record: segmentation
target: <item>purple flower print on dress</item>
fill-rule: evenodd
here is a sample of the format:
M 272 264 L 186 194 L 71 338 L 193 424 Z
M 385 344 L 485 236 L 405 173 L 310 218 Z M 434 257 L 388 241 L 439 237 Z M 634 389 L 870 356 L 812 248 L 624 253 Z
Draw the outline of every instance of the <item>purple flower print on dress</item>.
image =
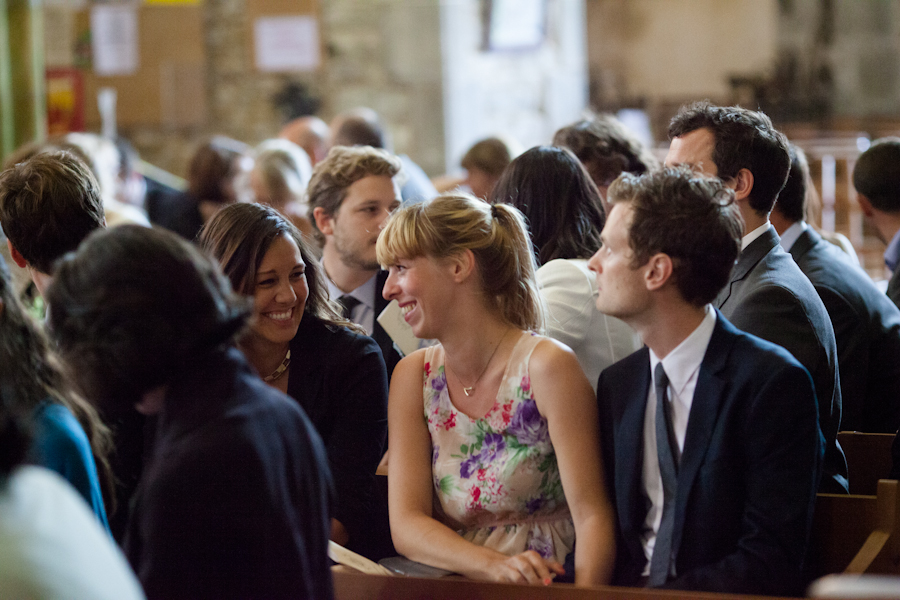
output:
M 432 464 L 433 468 L 435 466 L 439 456 L 439 448 L 438 444 L 433 446 L 432 459 Z
M 467 480 L 478 467 L 479 462 L 480 454 L 476 454 L 465 460 L 460 464 L 460 477 Z
M 541 495 L 526 502 L 526 509 L 529 515 L 533 514 L 539 510 L 543 506 L 545 501 L 543 496 Z
M 509 434 L 515 435 L 519 443 L 526 446 L 530 446 L 547 440 L 548 436 L 548 432 L 547 423 L 540 414 L 533 399 L 526 399 L 518 407 L 513 417 L 507 430 Z
M 431 381 L 431 387 L 437 392 L 441 392 L 446 388 L 447 384 L 447 380 L 445 372 L 441 372 L 439 376 L 435 377 Z
M 546 559 L 551 559 L 555 558 L 554 553 L 554 545 L 552 539 L 549 534 L 546 534 L 540 531 L 531 531 L 531 538 L 528 543 L 528 549 L 536 552 L 542 557 Z
M 505 448 L 505 442 L 502 435 L 497 433 L 489 433 L 485 435 L 480 456 L 481 462 L 485 464 L 492 462 Z

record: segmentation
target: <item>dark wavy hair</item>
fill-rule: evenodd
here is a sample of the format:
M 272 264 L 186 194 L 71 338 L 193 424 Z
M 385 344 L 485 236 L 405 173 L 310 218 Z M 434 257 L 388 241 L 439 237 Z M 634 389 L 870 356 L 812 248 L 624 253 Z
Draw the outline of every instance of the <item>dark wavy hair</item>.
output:
M 87 436 L 97 468 L 105 502 L 110 513 L 115 512 L 114 479 L 109 461 L 113 447 L 111 433 L 101 420 L 95 408 L 70 387 L 42 329 L 37 326 L 18 300 L 6 263 L 0 258 L 0 365 L 0 389 L 3 395 L 3 404 L 8 409 L 30 418 L 39 405 L 46 401 L 63 405 L 75 416 Z
M 106 410 L 117 413 L 130 408 L 147 392 L 176 380 L 181 374 L 190 372 L 214 353 L 233 343 L 234 338 L 243 328 L 249 314 L 249 302 L 235 294 L 219 266 L 187 242 L 165 230 L 125 225 L 91 235 L 75 253 L 67 255 L 59 264 L 48 292 L 49 323 L 68 372 L 81 390 Z
M 634 253 L 631 267 L 636 268 L 645 264 L 654 254 L 665 253 L 672 259 L 674 280 L 683 298 L 698 307 L 712 301 L 729 280 L 730 274 L 739 254 L 744 223 L 734 199 L 734 192 L 719 179 L 696 174 L 686 167 L 664 169 L 639 176 L 625 173 L 615 180 L 609 190 L 609 199 L 613 204 L 628 203 L 634 209 L 629 231 L 629 244 Z
M 753 111 L 736 106 L 726 107 L 713 105 L 706 100 L 683 107 L 670 123 L 668 134 L 670 139 L 681 136 L 696 130 L 707 128 L 713 133 L 715 142 L 712 159 L 718 171 L 717 176 L 723 179 L 735 177 L 741 169 L 747 168 L 753 175 L 753 184 L 749 198 L 750 207 L 759 215 L 768 215 L 787 179 L 790 163 L 787 138 L 775 128 L 768 116 L 759 111 Z
M 297 244 L 306 267 L 306 276 L 309 293 L 305 307 L 306 312 L 333 326 L 344 326 L 360 333 L 365 333 L 361 327 L 343 318 L 337 305 L 330 300 L 320 263 L 312 253 L 299 230 L 279 212 L 268 206 L 256 204 L 240 203 L 225 207 L 214 215 L 201 231 L 198 238 L 198 245 L 218 261 L 236 292 L 248 296 L 254 293 L 258 270 L 273 241 L 280 236 L 287 236 Z
M 659 162 L 637 137 L 614 116 L 603 112 L 560 129 L 554 134 L 553 145 L 570 149 L 582 163 L 597 186 L 608 186 L 622 172 L 641 174 L 659 167 Z
M 491 203 L 508 203 L 520 210 L 528 221 L 533 242 L 541 264 L 560 258 L 565 259 L 588 258 L 601 246 L 600 234 L 606 221 L 598 189 L 574 154 L 566 148 L 539 146 L 525 152 L 510 163 L 494 189 L 491 198 Z

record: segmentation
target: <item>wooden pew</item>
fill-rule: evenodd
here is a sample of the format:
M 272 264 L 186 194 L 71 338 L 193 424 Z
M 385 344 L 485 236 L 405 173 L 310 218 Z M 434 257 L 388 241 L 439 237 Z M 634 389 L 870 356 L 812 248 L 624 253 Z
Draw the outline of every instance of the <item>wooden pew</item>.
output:
M 892 466 L 891 447 L 895 437 L 893 434 L 883 434 L 865 433 L 850 431 L 843 431 L 838 433 L 838 440 L 847 458 L 850 490 L 850 494 L 863 495 L 876 495 L 879 480 L 888 477 Z
M 810 543 L 809 564 L 809 575 L 814 578 L 833 573 L 859 574 L 864 573 L 900 574 L 900 493 L 897 480 L 880 480 L 878 484 L 878 496 L 818 494 Z
M 606 586 L 590 588 L 577 588 L 568 584 L 554 584 L 548 587 L 481 582 L 458 578 L 420 579 L 416 578 L 367 575 L 347 570 L 333 571 L 335 600 L 512 600 L 634 600 L 638 599 L 685 600 L 719 599 L 724 600 L 772 600 L 773 597 L 766 597 L 641 589 Z

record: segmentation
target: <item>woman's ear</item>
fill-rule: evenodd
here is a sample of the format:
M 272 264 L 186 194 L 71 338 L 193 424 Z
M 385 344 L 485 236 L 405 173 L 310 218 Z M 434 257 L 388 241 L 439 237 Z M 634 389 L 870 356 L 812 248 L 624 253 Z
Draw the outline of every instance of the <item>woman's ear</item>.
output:
M 454 281 L 458 283 L 465 281 L 475 270 L 476 267 L 474 254 L 471 250 L 465 249 L 448 259 Z

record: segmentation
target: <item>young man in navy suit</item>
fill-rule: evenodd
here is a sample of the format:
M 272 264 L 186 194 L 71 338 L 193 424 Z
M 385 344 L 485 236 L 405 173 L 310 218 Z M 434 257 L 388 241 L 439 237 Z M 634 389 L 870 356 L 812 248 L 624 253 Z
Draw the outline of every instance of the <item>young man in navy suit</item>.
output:
M 815 392 L 808 371 L 783 348 L 736 329 L 710 304 L 726 284 L 740 249 L 743 224 L 733 193 L 720 179 L 708 179 L 683 169 L 670 168 L 640 177 L 624 174 L 608 190 L 613 206 L 602 235 L 603 245 L 588 264 L 598 277 L 597 308 L 624 320 L 639 333 L 647 347 L 603 371 L 598 386 L 604 465 L 617 513 L 617 557 L 614 584 L 739 593 L 790 595 L 802 591 L 802 568 L 820 474 L 824 444 L 819 427 Z

